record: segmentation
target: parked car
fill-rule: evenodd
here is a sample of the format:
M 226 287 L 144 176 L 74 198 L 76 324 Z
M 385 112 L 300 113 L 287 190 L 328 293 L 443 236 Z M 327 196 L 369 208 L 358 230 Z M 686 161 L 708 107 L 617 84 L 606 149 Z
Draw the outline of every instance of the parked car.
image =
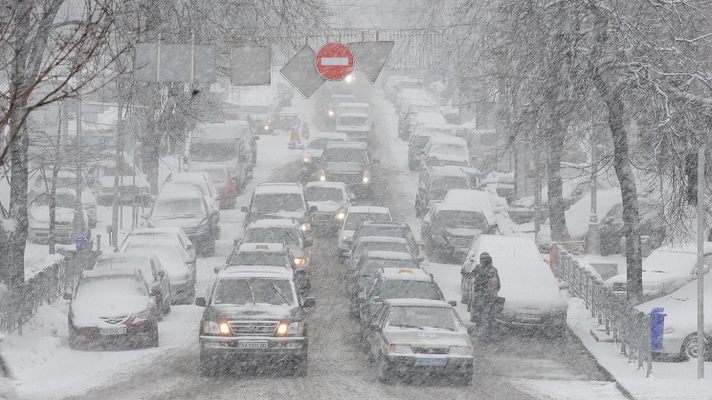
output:
M 472 243 L 480 235 L 486 233 L 494 233 L 497 229 L 497 224 L 488 193 L 472 190 L 473 197 L 478 197 L 477 201 L 445 201 L 435 204 L 425 216 L 421 228 L 421 237 L 425 244 L 426 253 L 431 261 L 447 261 L 462 262 Z
M 292 270 L 293 266 L 292 256 L 288 248 L 283 243 L 242 243 L 238 241 L 230 254 L 227 258 L 224 266 L 214 268 L 216 273 L 226 268 L 237 266 L 255 266 L 259 267 L 264 266 L 268 267 L 277 266 Z
M 422 150 L 427 142 L 428 141 L 421 138 L 444 132 L 438 130 L 424 129 L 422 128 L 426 126 L 439 126 L 447 123 L 444 118 L 439 112 L 422 112 L 414 115 L 407 123 L 406 127 L 404 128 L 403 139 L 405 140 L 409 140 L 409 147 L 411 143 L 417 148 L 409 148 L 409 167 L 412 165 L 410 160 L 417 159 L 421 155 L 414 150 Z M 413 136 L 420 136 L 420 139 L 414 139 Z M 417 168 L 417 164 L 413 167 Z M 448 134 L 450 131 L 444 133 Z
M 215 242 L 218 235 L 218 227 L 211 215 L 213 210 L 208 204 L 208 200 L 197 191 L 185 191 L 181 193 L 164 193 L 158 197 L 146 218 L 148 228 L 161 227 L 177 227 L 183 229 L 191 242 L 197 246 L 197 251 L 202 254 L 211 254 L 215 249 Z
M 698 282 L 694 280 L 668 294 L 641 304 L 635 308 L 648 314 L 655 308 L 660 307 L 665 315 L 662 342 L 662 349 L 655 352 L 658 354 L 677 357 L 683 360 L 696 359 L 699 354 L 697 331 L 697 286 Z M 712 274 L 706 273 L 704 277 L 704 310 L 712 310 Z M 705 314 L 704 327 L 706 344 L 705 351 L 705 358 L 708 359 L 712 353 L 712 321 Z
M 648 299 L 654 299 L 669 294 L 690 282 L 697 279 L 697 243 L 688 243 L 683 245 L 661 247 L 654 250 L 643 261 L 642 281 L 643 285 L 643 296 Z M 605 281 L 606 286 L 612 289 L 615 293 L 626 297 L 627 291 L 627 274 L 623 273 L 613 276 Z M 712 242 L 705 242 L 703 259 L 706 274 L 712 264 Z
M 310 182 L 306 184 L 304 192 L 309 208 L 316 207 L 312 213 L 312 221 L 313 229 L 315 233 L 319 232 L 330 233 L 336 230 L 345 217 L 351 201 L 356 197 L 351 192 L 346 184 L 342 182 Z
M 367 221 L 360 224 L 353 233 L 352 243 L 356 243 L 361 237 L 370 236 L 395 237 L 407 240 L 408 250 L 414 257 L 418 258 L 420 254 L 420 245 L 416 240 L 410 227 L 407 223 L 391 221 Z
M 161 247 L 178 248 L 189 267 L 195 274 L 196 268 L 196 251 L 193 244 L 190 239 L 181 228 L 175 227 L 164 227 L 162 228 L 139 228 L 132 231 L 125 237 L 119 248 L 119 252 L 126 252 L 129 248 L 149 246 L 150 247 Z
M 55 209 L 54 239 L 56 243 L 65 244 L 74 244 L 79 235 L 83 235 L 88 238 L 91 236 L 88 221 L 88 214 L 82 209 L 82 219 L 83 223 L 79 232 L 74 232 L 74 224 L 76 196 L 76 190 L 67 188 L 57 188 L 54 197 Z M 49 239 L 49 232 L 50 212 L 49 208 L 51 200 L 50 195 L 45 192 L 36 197 L 29 207 L 28 212 L 28 240 L 37 243 L 47 243 Z
M 293 363 L 288 368 L 296 375 L 307 375 L 308 331 L 303 309 L 314 305 L 315 301 L 313 297 L 299 298 L 293 282 L 291 271 L 280 268 L 273 268 L 268 270 L 254 271 L 225 270 L 218 274 L 208 299 L 201 297 L 196 298 L 195 304 L 205 308 L 199 329 L 200 357 L 200 374 L 205 375 L 212 375 L 224 368 L 227 362 L 237 358 L 248 361 L 270 360 Z
M 351 269 L 358 265 L 360 259 L 367 251 L 391 251 L 408 253 L 416 257 L 418 255 L 413 255 L 406 239 L 398 237 L 386 236 L 361 236 L 356 240 L 354 241 L 350 255 L 346 262 L 347 269 Z
M 386 268 L 378 272 L 378 273 L 372 285 L 364 290 L 364 292 L 358 294 L 363 300 L 360 307 L 359 316 L 363 327 L 367 329 L 370 324 L 372 317 L 381 307 L 384 301 L 390 299 L 399 299 L 408 298 L 434 300 L 445 300 L 444 296 L 440 288 L 434 280 L 432 275 L 426 271 L 421 269 L 399 268 Z M 450 305 L 457 305 L 454 301 Z M 364 330 L 364 337 L 368 331 Z
M 159 260 L 165 276 L 163 280 L 167 277 L 170 290 L 170 298 L 171 304 L 192 304 L 195 296 L 196 273 L 190 267 L 180 250 L 175 246 L 128 246 L 123 254 L 131 255 L 154 256 Z
M 336 108 L 336 115 L 337 117 L 344 114 L 364 114 L 370 117 L 370 106 L 368 103 L 358 102 L 343 102 L 338 104 Z
M 259 219 L 284 218 L 293 219 L 300 224 L 300 228 L 305 232 L 311 232 L 311 215 L 306 202 L 302 185 L 297 183 L 264 183 L 256 186 L 253 192 L 249 206 L 240 208 L 245 215 L 245 224 L 248 224 Z
M 423 168 L 431 166 L 444 166 L 449 165 L 461 167 L 470 167 L 470 158 L 467 143 L 464 139 L 455 136 L 443 135 L 434 135 L 429 137 L 428 141 L 423 149 L 420 167 Z
M 82 210 L 86 212 L 90 228 L 95 228 L 97 223 L 97 200 L 93 193 L 86 183 L 86 176 L 80 175 L 80 186 Z M 37 174 L 37 176 L 32 182 L 29 189 L 28 200 L 31 202 L 43 193 L 51 193 L 51 171 L 46 171 L 46 175 Z M 76 192 L 77 180 L 77 176 L 75 171 L 67 170 L 59 170 L 54 183 L 56 189 L 70 189 Z
M 539 252 L 535 242 L 528 238 L 494 235 L 480 235 L 470 248 L 462 268 L 463 273 L 472 272 L 479 261 L 480 254 L 487 252 L 492 258 L 493 264 L 498 271 L 501 283 L 500 296 L 505 298 L 503 312 L 496 317 L 497 322 L 507 326 L 544 328 L 546 333 L 561 334 L 566 331 L 567 300 L 551 270 Z M 471 303 L 472 279 L 463 274 L 461 281 L 462 300 L 466 303 Z
M 371 158 L 368 153 L 368 147 L 366 143 L 356 142 L 345 142 L 343 143 L 330 143 L 325 147 L 320 164 L 321 168 L 319 175 L 319 181 L 342 182 L 347 184 L 352 192 L 360 197 L 370 197 L 372 194 L 372 183 L 371 164 L 379 161 Z
M 99 205 L 109 205 L 113 204 L 114 194 L 115 176 L 119 177 L 118 196 L 119 204 L 138 204 L 149 205 L 151 200 L 150 186 L 140 169 L 128 161 L 124 160 L 117 165 L 114 160 L 105 160 L 89 167 L 86 178 L 88 186 L 92 189 Z
M 150 294 L 154 297 L 161 316 L 170 312 L 172 301 L 170 280 L 166 273 L 161 261 L 154 253 L 138 252 L 137 254 L 129 253 L 117 253 L 100 256 L 91 270 L 97 271 L 126 268 L 131 269 L 139 269 L 148 286 Z
M 462 167 L 448 166 L 437 166 L 423 169 L 420 174 L 419 179 L 415 202 L 415 212 L 416 216 L 421 216 L 427 212 L 432 205 L 442 201 L 450 190 L 457 189 L 475 189 L 471 183 L 473 174 L 468 174 L 466 169 Z
M 219 211 L 220 207 L 218 192 L 210 176 L 207 172 L 186 172 L 188 173 L 171 174 L 167 177 L 166 181 L 161 191 L 162 195 L 185 192 L 186 191 L 196 191 L 206 198 L 207 203 L 210 208 L 210 215 L 215 225 L 219 227 L 220 217 Z
M 326 119 L 327 123 L 333 124 L 336 119 L 336 109 L 339 104 L 343 103 L 352 102 L 356 102 L 355 96 L 350 94 L 332 94 L 329 98 L 327 103 L 325 119 Z
M 339 230 L 337 245 L 340 251 L 340 257 L 347 257 L 351 247 L 354 231 L 359 227 L 361 223 L 368 221 L 387 222 L 393 221 L 388 207 L 362 206 L 351 206 L 348 210 Z
M 65 293 L 64 298 L 69 301 L 68 323 L 70 348 L 78 348 L 86 345 L 109 344 L 138 344 L 156 348 L 159 344 L 158 323 L 161 314 L 139 269 L 126 266 L 121 268 L 97 269 L 84 272 L 73 293 Z
M 350 302 L 350 310 L 353 316 L 357 316 L 363 299 L 359 294 L 363 292 L 366 288 L 370 286 L 380 270 L 391 268 L 399 268 L 420 269 L 419 261 L 413 257 L 410 253 L 401 251 L 383 251 L 373 250 L 365 253 L 359 260 L 355 267 L 347 271 L 347 290 L 349 294 Z
M 407 140 L 412 130 L 412 125 L 418 113 L 429 114 L 436 114 L 440 113 L 438 106 L 431 101 L 425 100 L 420 101 L 414 101 L 409 103 L 409 105 L 398 114 L 399 119 L 398 122 L 398 136 L 402 139 Z
M 468 333 L 468 329 L 450 304 L 437 300 L 411 299 L 391 299 L 385 301 L 380 310 L 375 314 L 368 331 L 367 340 L 369 347 L 369 358 L 375 367 L 379 381 L 390 384 L 395 378 L 423 371 L 453 379 L 462 384 L 469 385 L 473 379 L 474 361 L 474 349 Z
M 397 113 L 402 109 L 406 108 L 410 101 L 417 101 L 430 100 L 431 96 L 426 92 L 422 89 L 408 88 L 399 89 L 395 99 L 394 104 Z
M 223 166 L 216 166 L 214 167 L 196 167 L 192 169 L 193 171 L 206 173 L 209 177 L 216 191 L 216 199 L 220 209 L 226 209 L 235 207 L 238 191 L 235 184 L 235 180 L 231 175 L 227 167 Z

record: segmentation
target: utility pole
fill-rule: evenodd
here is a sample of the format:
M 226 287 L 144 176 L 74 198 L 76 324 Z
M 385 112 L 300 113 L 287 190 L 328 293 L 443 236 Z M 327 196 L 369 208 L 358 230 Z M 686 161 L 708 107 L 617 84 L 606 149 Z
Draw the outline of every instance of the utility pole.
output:
M 121 108 L 121 104 L 117 104 L 117 117 L 115 149 L 115 169 L 113 195 L 112 208 L 111 242 L 111 246 L 114 248 L 118 248 L 119 207 L 119 169 L 121 162 L 121 151 L 123 147 L 123 122 Z
M 591 198 L 590 205 L 590 211 L 588 235 L 587 246 L 587 253 L 592 254 L 599 254 L 600 250 L 600 240 L 598 227 L 597 204 L 597 173 L 598 163 L 597 144 L 592 133 L 590 144 L 591 148 L 590 154 L 591 156 L 591 173 L 590 180 L 591 184 L 590 193 Z
M 705 178 L 705 153 L 706 143 L 702 143 L 698 150 L 697 191 L 697 221 L 698 225 L 697 230 L 697 331 L 697 376 L 699 380 L 704 378 L 705 341 L 704 326 L 704 242 L 705 222 L 704 218 L 705 206 L 704 186 Z
M 75 210 L 73 220 L 73 231 L 75 239 L 86 233 L 83 231 L 84 225 L 84 220 L 81 199 L 82 195 L 81 176 L 82 171 L 81 152 L 82 120 L 83 122 L 82 111 L 82 99 L 80 95 L 78 100 L 76 114 L 76 148 L 75 157 L 76 177 Z

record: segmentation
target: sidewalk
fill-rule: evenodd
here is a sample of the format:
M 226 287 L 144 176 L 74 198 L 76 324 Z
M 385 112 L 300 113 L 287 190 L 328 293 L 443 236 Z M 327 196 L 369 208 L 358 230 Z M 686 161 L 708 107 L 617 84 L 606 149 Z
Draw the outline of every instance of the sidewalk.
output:
M 586 309 L 582 299 L 574 298 L 569 302 L 568 317 L 568 324 L 572 331 L 595 358 L 599 364 L 603 368 L 618 382 L 620 386 L 637 400 L 712 400 L 712 362 L 705 362 L 706 379 L 696 380 L 696 360 L 685 362 L 653 362 L 652 377 L 646 377 L 645 368 L 637 370 L 637 363 L 628 364 L 627 356 L 620 354 L 620 345 L 604 342 L 597 342 L 591 334 L 591 330 L 596 328 L 598 322 L 591 317 L 590 311 Z

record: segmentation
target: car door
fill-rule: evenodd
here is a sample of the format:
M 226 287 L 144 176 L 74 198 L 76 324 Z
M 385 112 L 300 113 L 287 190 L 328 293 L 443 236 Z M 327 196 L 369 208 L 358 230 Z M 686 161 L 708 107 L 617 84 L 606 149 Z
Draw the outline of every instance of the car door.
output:
M 184 249 L 188 256 L 189 262 L 192 266 L 191 267 L 195 272 L 196 268 L 196 260 L 197 256 L 194 247 L 192 243 L 183 230 L 179 230 L 177 236 L 180 246 Z
M 151 262 L 151 269 L 154 274 L 161 289 L 161 293 L 163 294 L 164 303 L 167 300 L 170 294 L 170 282 L 168 277 L 159 259 L 157 258 L 152 258 L 150 262 Z
M 387 314 L 390 307 L 386 303 L 375 313 L 371 322 L 366 327 L 367 332 L 366 336 L 369 349 L 370 359 L 375 361 L 379 358 L 383 341 L 383 330 Z

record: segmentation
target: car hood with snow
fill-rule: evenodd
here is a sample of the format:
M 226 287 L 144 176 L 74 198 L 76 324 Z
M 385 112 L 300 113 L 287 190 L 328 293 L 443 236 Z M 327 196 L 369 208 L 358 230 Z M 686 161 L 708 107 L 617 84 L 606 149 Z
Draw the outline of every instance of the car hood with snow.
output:
M 470 346 L 469 337 L 465 331 L 452 331 L 443 329 L 431 328 L 411 328 L 389 327 L 385 332 L 390 343 L 417 346 L 438 346 L 442 347 L 453 346 Z

